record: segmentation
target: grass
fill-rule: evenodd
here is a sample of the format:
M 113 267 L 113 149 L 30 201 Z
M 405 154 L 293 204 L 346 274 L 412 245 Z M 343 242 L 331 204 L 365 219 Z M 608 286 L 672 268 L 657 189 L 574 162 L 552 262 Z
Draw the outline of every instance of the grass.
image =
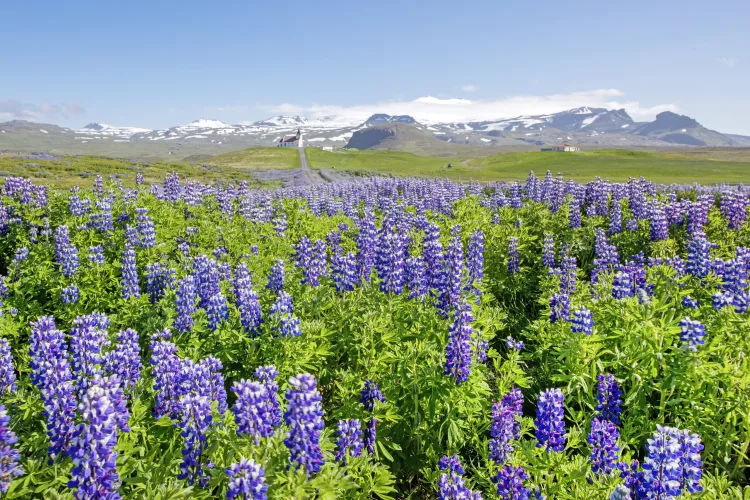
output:
M 211 157 L 208 162 L 219 166 L 258 171 L 258 170 L 281 169 L 285 170 L 300 168 L 300 162 L 298 148 L 260 147 L 256 147 Z
M 207 167 L 180 163 L 165 163 L 161 162 L 137 163 L 96 156 L 76 156 L 74 157 L 63 157 L 58 161 L 30 159 L 23 159 L 16 157 L 0 157 L 0 177 L 11 176 L 21 176 L 31 178 L 34 182 L 61 188 L 70 188 L 74 186 L 87 187 L 92 186 L 96 175 L 101 175 L 106 179 L 112 177 L 121 179 L 123 186 L 135 187 L 135 175 L 139 171 L 143 174 L 146 184 L 163 181 L 166 174 L 177 172 L 181 179 L 191 178 L 206 183 L 212 183 L 217 181 L 236 182 L 243 179 L 252 187 L 266 186 L 246 171 L 230 167 L 214 166 Z
M 533 170 L 541 176 L 549 169 L 554 174 L 561 172 L 565 177 L 583 181 L 592 180 L 597 176 L 614 181 L 626 181 L 631 177 L 643 176 L 655 182 L 664 183 L 688 183 L 697 182 L 703 184 L 750 182 L 750 159 L 745 156 L 739 156 L 737 161 L 708 157 L 700 157 L 693 154 L 682 154 L 625 150 L 600 150 L 576 153 L 545 153 L 537 152 L 515 153 L 502 153 L 476 158 L 436 158 L 413 155 L 409 153 L 385 151 L 345 151 L 329 152 L 308 148 L 307 153 L 312 168 L 329 168 L 333 165 L 338 169 L 364 173 L 388 174 L 402 176 L 446 177 L 459 180 L 475 180 L 485 182 L 500 180 L 522 180 Z M 448 162 L 453 164 L 452 169 L 445 168 Z

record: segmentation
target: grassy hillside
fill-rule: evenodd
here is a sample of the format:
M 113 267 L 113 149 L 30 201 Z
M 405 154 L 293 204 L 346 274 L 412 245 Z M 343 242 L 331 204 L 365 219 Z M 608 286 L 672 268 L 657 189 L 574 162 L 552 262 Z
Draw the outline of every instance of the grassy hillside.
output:
M 219 166 L 250 170 L 289 169 L 300 168 L 300 162 L 298 148 L 260 147 L 256 147 L 211 157 L 207 162 Z
M 97 173 L 106 179 L 112 176 L 121 179 L 123 185 L 130 187 L 135 186 L 135 175 L 139 170 L 143 175 L 146 183 L 161 182 L 168 173 L 177 172 L 182 179 L 192 178 L 207 183 L 218 181 L 236 182 L 240 180 L 246 180 L 250 186 L 259 186 L 263 184 L 248 172 L 230 167 L 207 167 L 178 163 L 165 163 L 159 162 L 139 164 L 115 159 L 93 156 L 63 157 L 58 161 L 31 159 L 23 159 L 16 157 L 0 156 L 0 177 L 11 176 L 21 176 L 30 178 L 35 182 L 68 189 L 76 185 L 83 187 L 92 186 Z
M 669 183 L 675 182 L 686 183 L 696 182 L 705 184 L 750 182 L 750 159 L 741 155 L 738 161 L 731 161 L 669 153 L 622 150 L 604 150 L 576 153 L 502 153 L 476 158 L 437 158 L 418 156 L 408 153 L 385 151 L 350 151 L 326 152 L 308 148 L 308 157 L 313 168 L 330 168 L 333 164 L 338 169 L 364 173 L 424 176 L 440 176 L 463 180 L 473 179 L 483 181 L 524 179 L 531 170 L 542 176 L 548 169 L 555 174 L 560 171 L 568 178 L 579 180 L 592 180 L 596 175 L 605 179 L 625 181 L 630 177 L 644 176 L 656 182 Z M 446 168 L 448 161 L 454 165 L 450 170 Z

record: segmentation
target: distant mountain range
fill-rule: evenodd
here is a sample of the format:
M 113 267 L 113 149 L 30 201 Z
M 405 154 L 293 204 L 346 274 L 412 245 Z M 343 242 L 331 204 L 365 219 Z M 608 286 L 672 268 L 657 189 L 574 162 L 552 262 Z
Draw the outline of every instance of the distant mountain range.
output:
M 590 148 L 613 147 L 735 147 L 750 146 L 750 137 L 722 133 L 705 128 L 693 118 L 669 112 L 660 113 L 653 122 L 635 122 L 624 109 L 615 110 L 581 107 L 553 114 L 518 117 L 491 121 L 451 123 L 422 123 L 408 115 L 376 114 L 356 126 L 336 116 L 319 119 L 310 119 L 300 116 L 278 116 L 248 124 L 231 125 L 217 120 L 201 119 L 187 124 L 159 130 L 91 123 L 80 129 L 75 129 L 17 120 L 0 124 L 0 151 L 41 151 L 60 154 L 98 154 L 125 157 L 172 157 L 197 160 L 218 154 L 254 146 L 274 146 L 283 135 L 302 130 L 304 146 L 321 147 L 346 147 L 360 149 L 393 149 L 425 153 L 458 151 L 464 145 L 493 147 L 524 146 L 529 148 L 561 143 L 568 143 Z

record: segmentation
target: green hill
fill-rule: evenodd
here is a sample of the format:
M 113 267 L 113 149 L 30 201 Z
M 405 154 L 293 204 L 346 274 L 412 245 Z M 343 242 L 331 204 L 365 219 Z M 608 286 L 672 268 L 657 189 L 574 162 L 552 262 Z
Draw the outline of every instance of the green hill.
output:
M 209 158 L 204 162 L 214 165 L 250 170 L 293 169 L 300 168 L 300 162 L 298 148 L 260 147 L 255 147 L 215 156 Z

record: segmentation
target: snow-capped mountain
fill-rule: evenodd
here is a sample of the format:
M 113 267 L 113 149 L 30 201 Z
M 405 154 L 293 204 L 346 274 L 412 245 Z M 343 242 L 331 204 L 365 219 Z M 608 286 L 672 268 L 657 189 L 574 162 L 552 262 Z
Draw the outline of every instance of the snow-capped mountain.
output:
M 82 135 L 89 136 L 114 137 L 123 139 L 127 139 L 136 134 L 141 133 L 147 133 L 151 131 L 150 129 L 131 127 L 126 127 L 114 126 L 106 124 L 96 123 L 90 123 L 80 129 L 73 129 L 77 134 Z

